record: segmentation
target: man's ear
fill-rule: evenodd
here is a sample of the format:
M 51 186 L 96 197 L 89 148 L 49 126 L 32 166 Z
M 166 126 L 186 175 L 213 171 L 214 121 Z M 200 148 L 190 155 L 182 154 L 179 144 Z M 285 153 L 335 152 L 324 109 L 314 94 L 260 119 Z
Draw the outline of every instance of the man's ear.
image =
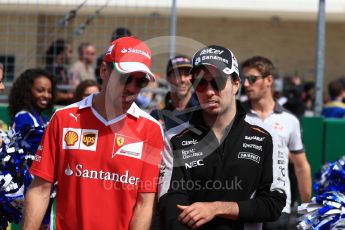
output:
M 239 92 L 239 90 L 241 86 L 240 78 L 238 77 L 234 78 L 232 78 L 233 88 L 234 95 L 237 95 Z
M 273 88 L 274 78 L 272 75 L 269 75 L 265 77 L 271 88 Z

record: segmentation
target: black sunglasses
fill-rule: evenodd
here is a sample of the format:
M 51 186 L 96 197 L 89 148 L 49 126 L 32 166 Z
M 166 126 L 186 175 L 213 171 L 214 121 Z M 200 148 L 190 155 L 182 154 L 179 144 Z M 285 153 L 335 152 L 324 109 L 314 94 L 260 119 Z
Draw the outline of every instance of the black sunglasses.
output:
M 243 82 L 244 84 L 245 80 L 248 80 L 248 83 L 251 85 L 255 83 L 259 78 L 264 78 L 261 76 L 250 75 L 248 76 L 242 76 Z
M 120 76 L 120 80 L 121 84 L 126 85 L 130 84 L 134 79 L 136 87 L 141 89 L 147 86 L 149 82 L 149 79 L 145 78 L 147 77 L 136 78 L 132 76 L 129 74 L 123 74 Z
M 225 88 L 228 77 L 216 77 L 209 81 L 208 81 L 204 78 L 202 78 L 192 79 L 192 83 L 195 90 L 199 92 L 202 92 L 206 90 L 208 86 L 209 83 L 215 91 L 219 91 L 224 89 Z

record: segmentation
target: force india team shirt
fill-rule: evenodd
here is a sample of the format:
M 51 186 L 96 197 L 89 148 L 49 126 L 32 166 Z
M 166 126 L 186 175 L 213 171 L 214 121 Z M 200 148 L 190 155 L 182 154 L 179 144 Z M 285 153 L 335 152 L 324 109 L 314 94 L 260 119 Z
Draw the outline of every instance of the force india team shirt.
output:
M 156 192 L 163 144 L 163 135 L 161 127 L 158 122 L 138 107 L 134 103 L 126 113 L 108 122 L 92 108 L 92 95 L 79 102 L 71 105 L 56 112 L 47 128 L 32 165 L 30 172 L 35 175 L 51 183 L 58 182 L 56 206 L 56 229 L 70 230 L 81 229 L 85 230 L 104 229 L 128 229 L 133 213 L 138 193 L 151 193 Z

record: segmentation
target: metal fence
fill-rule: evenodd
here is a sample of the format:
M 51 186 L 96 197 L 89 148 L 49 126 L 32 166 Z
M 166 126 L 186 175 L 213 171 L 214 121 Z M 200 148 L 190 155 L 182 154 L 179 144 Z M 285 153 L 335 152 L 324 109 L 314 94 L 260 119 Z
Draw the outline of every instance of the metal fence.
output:
M 95 46 L 97 55 L 102 55 L 109 44 L 113 31 L 119 27 L 126 27 L 138 38 L 145 40 L 160 36 L 164 36 L 169 35 L 170 24 L 171 0 L 71 0 L 67 1 L 49 0 L 6 0 L 8 1 L 0 0 L 0 62 L 4 64 L 4 77 L 6 85 L 10 85 L 17 76 L 27 68 L 40 67 L 45 68 L 46 52 L 51 44 L 58 39 L 62 39 L 71 44 L 72 50 L 72 58 L 66 65 L 67 69 L 78 57 L 77 47 L 83 42 L 90 42 Z M 153 70 L 157 73 L 162 73 L 168 60 L 169 54 L 167 53 L 154 59 Z

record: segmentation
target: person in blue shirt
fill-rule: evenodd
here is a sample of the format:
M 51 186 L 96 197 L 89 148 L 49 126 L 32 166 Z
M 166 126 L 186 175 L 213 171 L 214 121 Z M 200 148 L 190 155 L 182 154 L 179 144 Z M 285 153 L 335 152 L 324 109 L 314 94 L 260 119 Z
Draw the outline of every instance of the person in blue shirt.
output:
M 35 153 L 43 136 L 45 128 L 49 121 L 48 117 L 43 113 L 45 112 L 52 111 L 55 92 L 55 83 L 53 75 L 45 70 L 36 68 L 38 69 L 26 69 L 14 82 L 9 95 L 9 111 L 12 122 L 12 128 L 16 132 L 20 132 L 21 136 L 28 142 L 28 151 Z M 49 223 L 50 219 L 50 211 L 52 200 L 42 223 L 41 229 L 45 229 Z M 27 164 L 31 165 L 31 161 Z
M 51 110 L 53 106 L 55 87 L 55 83 L 53 79 L 53 75 L 42 69 L 27 69 L 17 78 L 12 87 L 9 96 L 9 111 L 12 122 L 12 128 L 17 132 L 19 132 L 23 135 L 29 135 L 27 140 L 31 146 L 32 151 L 36 151 L 43 135 L 43 129 L 35 129 L 28 133 L 28 131 L 34 127 L 43 127 L 48 124 L 48 119 L 43 113 Z
M 322 116 L 326 117 L 327 118 L 345 118 L 345 104 L 343 101 L 345 97 L 345 88 L 342 79 L 338 79 L 329 83 L 328 87 L 331 100 L 331 101 L 326 104 L 325 105 L 322 111 Z

